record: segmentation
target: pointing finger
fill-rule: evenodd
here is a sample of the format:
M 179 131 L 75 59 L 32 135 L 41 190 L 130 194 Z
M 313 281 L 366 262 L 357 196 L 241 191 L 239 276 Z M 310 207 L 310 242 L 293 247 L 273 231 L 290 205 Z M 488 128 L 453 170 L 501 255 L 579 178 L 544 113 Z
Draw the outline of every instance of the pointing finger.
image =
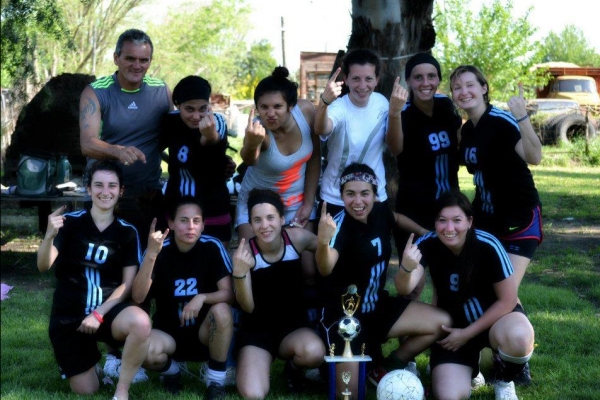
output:
M 65 205 L 62 205 L 52 213 L 51 212 L 50 217 L 58 216 L 61 215 L 66 207 Z
M 412 247 L 414 237 L 414 233 L 411 233 L 407 242 L 405 249 L 408 250 Z
M 522 82 L 520 82 L 518 83 L 519 91 L 519 96 L 520 98 L 524 98 L 524 91 L 523 87 Z
M 250 111 L 249 117 L 248 120 L 248 128 L 251 128 L 252 126 L 252 122 L 254 118 L 254 114 L 255 110 L 253 107 Z
M 325 218 L 327 216 L 327 212 L 326 208 L 327 204 L 324 200 L 321 212 L 321 219 Z
M 334 73 L 331 77 L 329 81 L 330 82 L 335 82 L 337 78 L 341 71 L 341 67 L 338 67 Z
M 170 230 L 171 229 L 167 228 L 164 233 L 163 236 L 163 238 L 166 238 L 168 235 L 170 231 Z
M 155 231 L 155 227 L 157 222 L 157 218 L 154 218 L 151 224 L 150 229 L 150 234 L 154 233 Z
M 401 77 L 397 76 L 394 82 L 393 89 L 394 87 L 394 90 L 398 89 L 400 80 L 400 78 Z

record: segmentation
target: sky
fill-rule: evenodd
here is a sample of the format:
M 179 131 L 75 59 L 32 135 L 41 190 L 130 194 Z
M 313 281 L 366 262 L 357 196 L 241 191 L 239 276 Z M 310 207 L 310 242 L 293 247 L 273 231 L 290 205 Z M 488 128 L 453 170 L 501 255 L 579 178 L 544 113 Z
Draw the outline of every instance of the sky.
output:
M 333 52 L 345 49 L 351 30 L 351 0 L 250 0 L 254 11 L 252 17 L 253 28 L 250 39 L 257 40 L 264 38 L 270 41 L 275 50 L 273 55 L 279 64 L 283 64 L 281 19 L 283 16 L 284 24 L 285 55 L 287 68 L 293 73 L 299 69 L 300 51 Z M 533 39 L 541 39 L 553 31 L 558 34 L 566 25 L 573 24 L 582 30 L 588 42 L 600 53 L 600 24 L 597 17 L 597 11 L 592 11 L 590 4 L 596 1 L 584 0 L 513 0 L 513 16 L 518 17 L 523 16 L 529 7 L 534 7 L 529 16 L 529 22 L 539 30 Z M 478 0 L 471 0 L 472 5 L 476 11 L 484 1 Z

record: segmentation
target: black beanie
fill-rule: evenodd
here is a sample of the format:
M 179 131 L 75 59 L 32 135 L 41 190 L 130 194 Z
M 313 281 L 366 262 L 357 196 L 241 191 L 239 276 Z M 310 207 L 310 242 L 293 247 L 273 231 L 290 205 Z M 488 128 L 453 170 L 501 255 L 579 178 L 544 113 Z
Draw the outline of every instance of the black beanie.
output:
M 172 97 L 174 104 L 178 105 L 184 102 L 192 100 L 210 100 L 211 87 L 208 81 L 200 76 L 191 75 L 180 80 L 173 90 Z
M 405 80 L 408 80 L 414 67 L 421 64 L 430 64 L 434 66 L 437 70 L 438 76 L 441 82 L 442 77 L 440 65 L 436 59 L 431 55 L 427 53 L 417 53 L 409 59 L 405 67 Z

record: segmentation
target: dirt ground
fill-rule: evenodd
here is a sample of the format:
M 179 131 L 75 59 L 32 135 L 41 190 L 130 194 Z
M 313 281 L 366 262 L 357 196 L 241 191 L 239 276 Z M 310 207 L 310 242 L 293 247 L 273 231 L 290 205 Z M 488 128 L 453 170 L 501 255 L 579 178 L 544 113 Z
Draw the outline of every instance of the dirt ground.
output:
M 41 233 L 37 233 L 37 215 L 34 209 L 19 209 L 12 204 L 2 203 L 1 210 L 0 226 L 2 233 L 0 240 L 1 270 L 2 282 L 15 286 L 25 287 L 29 290 L 34 290 L 41 285 L 45 285 L 45 279 L 36 269 L 36 253 L 42 237 Z M 545 220 L 544 233 L 544 241 L 539 250 L 539 254 L 551 255 L 564 253 L 566 249 L 588 253 L 598 249 L 600 245 L 600 224 L 586 221 L 567 221 Z M 398 268 L 398 258 L 395 254 L 391 260 L 388 276 L 393 276 Z M 600 274 L 600 254 L 596 254 L 594 261 L 594 268 Z M 237 242 L 231 241 L 234 246 Z M 40 279 L 35 279 L 36 275 Z

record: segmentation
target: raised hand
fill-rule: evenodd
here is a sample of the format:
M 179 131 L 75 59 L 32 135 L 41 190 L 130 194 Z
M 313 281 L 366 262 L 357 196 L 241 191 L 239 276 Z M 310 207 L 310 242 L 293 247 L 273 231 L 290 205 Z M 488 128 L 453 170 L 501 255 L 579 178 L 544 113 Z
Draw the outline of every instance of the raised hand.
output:
M 164 240 L 168 235 L 169 231 L 169 228 L 166 229 L 164 233 L 155 230 L 157 219 L 158 218 L 154 218 L 151 224 L 149 233 L 148 237 L 148 241 L 147 254 L 153 255 L 155 256 L 159 254 L 162 248 Z
M 318 228 L 318 244 L 329 244 L 335 233 L 337 229 L 337 226 L 331 215 L 326 210 L 327 203 L 325 201 L 322 208 Z
M 403 253 L 402 260 L 402 264 L 407 270 L 411 271 L 417 268 L 420 262 L 422 255 L 418 247 L 413 242 L 414 237 L 414 233 L 411 233 L 408 240 Z
M 518 96 L 512 96 L 507 103 L 510 110 L 512 114 L 516 119 L 520 119 L 527 115 L 526 100 L 525 102 L 523 86 L 521 82 L 518 83 L 519 91 Z
M 202 136 L 210 136 L 215 134 L 216 130 L 216 125 L 215 121 L 214 114 L 211 107 L 209 105 L 207 115 L 202 118 L 199 122 L 199 130 Z
M 242 238 L 239 243 L 238 247 L 234 253 L 232 258 L 233 264 L 233 270 L 232 274 L 239 277 L 244 276 L 253 268 L 255 264 L 255 260 L 248 248 L 245 244 L 245 240 L 246 239 Z
M 407 90 L 400 84 L 400 77 L 396 77 L 391 94 L 389 102 L 389 114 L 399 114 L 404 107 L 407 101 L 409 95 Z
M 328 82 L 321 96 L 322 101 L 326 104 L 330 104 L 334 101 L 341 95 L 343 81 L 336 82 L 336 80 L 341 71 L 341 68 L 338 68 L 331 77 Z
M 61 206 L 48 216 L 48 221 L 47 228 L 45 236 L 46 239 L 53 239 L 58 233 L 59 229 L 63 227 L 65 218 L 62 214 L 67 206 Z
M 245 133 L 245 140 L 247 144 L 254 148 L 257 148 L 261 145 L 265 138 L 266 132 L 260 121 L 253 121 L 255 112 L 254 107 L 250 112 L 248 120 L 248 124 Z

